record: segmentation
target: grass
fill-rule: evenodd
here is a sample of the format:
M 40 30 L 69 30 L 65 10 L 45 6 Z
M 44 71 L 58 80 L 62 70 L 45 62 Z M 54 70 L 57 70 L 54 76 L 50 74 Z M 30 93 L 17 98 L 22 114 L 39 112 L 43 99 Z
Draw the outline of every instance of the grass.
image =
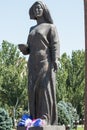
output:
M 79 127 L 76 128 L 78 129 L 71 129 L 74 130 L 84 130 L 84 127 L 83 126 L 79 126 Z
M 80 126 L 81 127 L 77 127 L 77 129 L 71 129 L 74 130 L 84 130 L 84 127 Z M 17 129 L 13 129 L 11 130 L 15 130 Z
M 77 130 L 84 130 L 84 127 L 78 127 Z

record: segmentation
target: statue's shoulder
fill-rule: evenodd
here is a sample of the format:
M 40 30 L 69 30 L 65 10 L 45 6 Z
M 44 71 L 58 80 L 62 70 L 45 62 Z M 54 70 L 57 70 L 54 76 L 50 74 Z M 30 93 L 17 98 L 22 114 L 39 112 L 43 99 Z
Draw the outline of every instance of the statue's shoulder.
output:
M 30 27 L 30 31 L 28 32 L 31 32 L 36 26 L 37 25 Z
M 50 24 L 50 29 L 54 30 L 55 28 L 56 30 L 56 26 L 54 24 Z

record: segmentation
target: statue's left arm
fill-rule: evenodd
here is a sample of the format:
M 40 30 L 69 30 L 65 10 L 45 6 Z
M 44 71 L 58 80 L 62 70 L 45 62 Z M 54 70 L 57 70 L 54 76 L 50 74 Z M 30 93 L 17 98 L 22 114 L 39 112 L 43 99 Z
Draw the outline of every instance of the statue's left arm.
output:
M 60 57 L 60 47 L 58 34 L 57 30 L 55 26 L 55 25 L 52 24 L 50 31 L 50 44 L 51 56 L 52 62 L 54 69 L 54 71 L 57 71 L 58 67 L 58 61 Z

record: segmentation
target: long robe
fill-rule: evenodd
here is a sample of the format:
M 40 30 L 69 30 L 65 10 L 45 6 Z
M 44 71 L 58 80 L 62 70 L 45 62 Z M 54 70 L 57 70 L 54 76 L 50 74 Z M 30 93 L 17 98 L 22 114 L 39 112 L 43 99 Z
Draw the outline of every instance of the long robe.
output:
M 53 125 L 57 123 L 57 117 L 56 101 L 56 97 L 55 78 L 55 73 L 53 70 L 53 64 L 55 61 L 59 56 L 59 42 L 57 32 L 55 27 L 53 24 L 43 23 L 42 24 L 32 27 L 29 34 L 27 43 L 28 45 L 30 55 L 29 58 L 28 66 L 29 70 L 28 81 L 28 88 L 29 102 L 30 114 L 34 119 L 43 117 L 45 114 L 48 118 L 48 120 L 49 124 Z

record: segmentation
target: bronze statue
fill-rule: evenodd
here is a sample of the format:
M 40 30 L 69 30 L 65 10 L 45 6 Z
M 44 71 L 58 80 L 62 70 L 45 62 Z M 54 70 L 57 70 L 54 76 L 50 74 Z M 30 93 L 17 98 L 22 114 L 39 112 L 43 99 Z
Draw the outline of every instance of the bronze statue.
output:
M 29 54 L 28 69 L 29 69 L 28 76 L 28 88 L 29 102 L 30 114 L 34 119 L 39 118 L 46 119 L 48 124 L 54 125 L 57 124 L 57 118 L 56 99 L 55 77 L 55 76 L 58 66 L 57 62 L 59 57 L 59 41 L 57 32 L 49 11 L 46 5 L 41 1 L 36 1 L 32 6 L 29 11 L 30 19 L 33 19 L 37 21 L 37 25 L 34 26 L 30 28 L 29 37 L 28 35 L 27 45 L 21 44 L 19 44 L 19 48 L 21 52 L 25 55 Z

